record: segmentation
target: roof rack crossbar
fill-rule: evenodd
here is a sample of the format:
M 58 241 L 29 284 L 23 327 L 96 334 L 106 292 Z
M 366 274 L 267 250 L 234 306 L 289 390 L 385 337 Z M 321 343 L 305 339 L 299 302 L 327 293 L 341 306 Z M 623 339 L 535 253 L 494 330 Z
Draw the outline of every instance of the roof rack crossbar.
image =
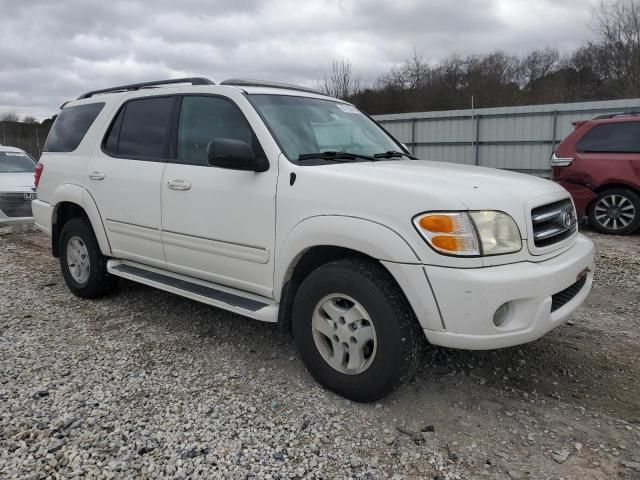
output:
M 232 78 L 220 82 L 220 85 L 226 85 L 242 87 L 263 87 L 283 89 L 312 93 L 326 96 L 326 93 L 311 88 L 295 85 L 283 83 L 249 79 Z
M 185 78 L 161 80 L 124 85 L 110 88 L 91 91 L 80 96 L 77 100 L 86 99 L 98 94 L 119 92 L 139 90 L 139 89 L 164 85 L 185 83 L 189 83 L 192 85 L 214 85 L 216 84 L 207 78 L 199 77 L 191 77 L 189 78 Z
M 630 110 L 628 111 L 624 111 L 596 116 L 595 119 L 608 119 L 613 118 L 618 116 L 633 115 L 635 116 L 640 115 L 640 111 L 634 110 Z

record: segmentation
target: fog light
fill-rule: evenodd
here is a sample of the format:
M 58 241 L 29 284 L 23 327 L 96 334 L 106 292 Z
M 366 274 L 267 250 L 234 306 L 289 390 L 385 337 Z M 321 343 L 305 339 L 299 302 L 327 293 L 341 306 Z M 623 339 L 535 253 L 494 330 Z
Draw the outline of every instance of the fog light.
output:
M 505 323 L 508 318 L 509 314 L 509 302 L 506 302 L 499 307 L 495 312 L 493 316 L 493 322 L 496 327 L 500 327 Z

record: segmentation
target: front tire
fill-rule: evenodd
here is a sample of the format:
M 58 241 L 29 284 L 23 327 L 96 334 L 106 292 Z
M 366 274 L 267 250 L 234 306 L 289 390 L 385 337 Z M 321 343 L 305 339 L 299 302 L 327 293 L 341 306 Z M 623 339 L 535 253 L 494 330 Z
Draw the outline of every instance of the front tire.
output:
M 77 296 L 83 298 L 98 298 L 112 293 L 117 285 L 117 278 L 109 273 L 106 266 L 107 258 L 102 255 L 96 238 L 89 220 L 85 218 L 73 218 L 64 224 L 60 233 L 59 252 L 59 258 L 63 276 L 68 287 Z
M 369 402 L 382 398 L 414 375 L 419 364 L 421 349 L 425 342 L 424 335 L 407 300 L 388 272 L 377 262 L 355 259 L 347 259 L 330 262 L 316 269 L 302 282 L 294 300 L 293 313 L 293 333 L 300 355 L 308 370 L 317 381 L 330 390 L 354 401 Z
M 600 193 L 590 204 L 588 210 L 589 223 L 592 228 L 601 233 L 623 235 L 631 233 L 640 226 L 640 196 L 633 191 L 623 188 L 611 188 Z

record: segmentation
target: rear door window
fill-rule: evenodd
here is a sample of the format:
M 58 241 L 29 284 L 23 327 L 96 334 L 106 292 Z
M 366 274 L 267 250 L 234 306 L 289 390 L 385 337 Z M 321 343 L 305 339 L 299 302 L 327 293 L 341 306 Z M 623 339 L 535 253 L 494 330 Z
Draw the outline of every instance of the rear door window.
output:
M 137 159 L 161 159 L 165 157 L 168 136 L 167 134 L 175 97 L 153 97 L 133 100 L 126 103 L 121 109 L 113 123 L 104 143 L 104 149 L 106 153 L 115 156 Z
M 44 148 L 44 152 L 71 152 L 77 149 L 89 129 L 104 106 L 104 103 L 92 103 L 90 104 L 73 106 L 62 109 L 55 121 L 48 135 Z
M 626 123 L 615 123 L 598 125 L 591 129 L 577 144 L 576 148 L 579 152 L 627 153 L 640 153 L 640 122 L 630 122 Z

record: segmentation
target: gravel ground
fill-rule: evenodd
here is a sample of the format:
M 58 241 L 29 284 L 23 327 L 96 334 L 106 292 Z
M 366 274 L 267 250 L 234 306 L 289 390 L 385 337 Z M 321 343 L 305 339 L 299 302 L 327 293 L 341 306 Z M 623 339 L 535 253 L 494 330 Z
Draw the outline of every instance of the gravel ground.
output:
M 470 352 L 433 348 L 427 352 L 417 379 L 377 404 L 351 403 L 318 387 L 301 365 L 291 339 L 277 328 L 123 280 L 116 295 L 97 301 L 84 301 L 71 296 L 41 234 L 0 229 L 0 478 L 294 478 L 573 479 L 640 479 L 640 235 L 617 238 L 588 233 L 597 244 L 597 271 L 593 294 L 572 321 L 530 345 L 488 352 Z

